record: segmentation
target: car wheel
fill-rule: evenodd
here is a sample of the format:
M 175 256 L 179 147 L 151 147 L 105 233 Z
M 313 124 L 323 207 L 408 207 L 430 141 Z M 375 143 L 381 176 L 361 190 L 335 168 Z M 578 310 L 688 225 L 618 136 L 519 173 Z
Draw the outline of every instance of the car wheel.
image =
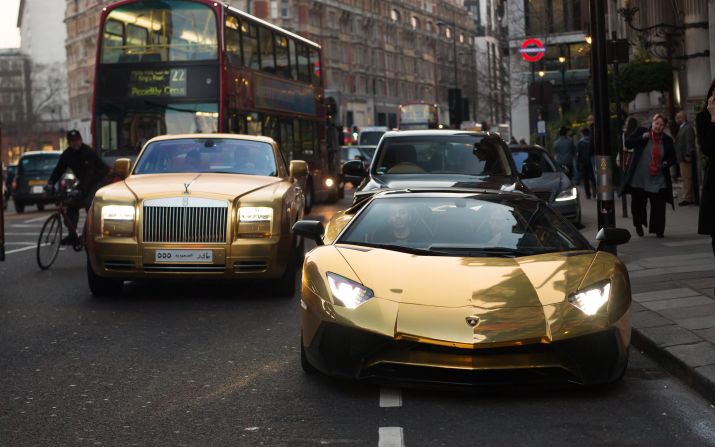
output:
M 44 211 L 44 204 L 37 204 L 38 211 Z
M 300 344 L 301 366 L 304 372 L 311 374 L 318 372 L 317 369 L 310 364 L 306 356 L 304 347 L 303 343 L 302 332 L 301 334 Z
M 304 211 L 306 215 L 311 212 L 313 204 L 313 190 L 312 181 L 308 180 L 304 194 L 305 199 L 304 200 Z
M 25 204 L 16 200 L 15 199 L 14 207 L 17 213 L 19 214 L 24 213 L 25 205 Z
M 104 278 L 97 275 L 94 271 L 88 259 L 87 260 L 87 277 L 90 290 L 93 296 L 98 298 L 103 297 L 117 296 L 122 294 L 123 288 L 123 280 L 111 278 Z
M 276 283 L 275 292 L 278 296 L 288 299 L 292 299 L 295 293 L 296 281 L 296 273 L 298 261 L 298 253 L 296 253 L 296 248 L 291 244 L 292 251 L 289 255 L 285 271 Z
M 338 186 L 338 199 L 340 199 L 344 198 L 345 181 L 341 181 Z

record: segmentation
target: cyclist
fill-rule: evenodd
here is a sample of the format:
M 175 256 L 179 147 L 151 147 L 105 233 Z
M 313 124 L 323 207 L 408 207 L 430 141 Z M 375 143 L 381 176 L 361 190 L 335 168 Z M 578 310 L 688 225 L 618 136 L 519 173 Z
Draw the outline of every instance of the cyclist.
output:
M 68 168 L 72 171 L 79 181 L 77 188 L 79 192 L 78 197 L 67 204 L 67 213 L 69 221 L 76 229 L 79 221 L 79 209 L 83 208 L 88 211 L 97 190 L 106 184 L 110 168 L 101 160 L 96 151 L 84 143 L 79 130 L 71 130 L 67 133 L 68 147 L 61 155 L 55 168 L 50 177 L 48 186 L 51 190 Z M 68 225 L 69 235 L 61 240 L 62 245 L 74 245 L 78 240 L 78 235 Z

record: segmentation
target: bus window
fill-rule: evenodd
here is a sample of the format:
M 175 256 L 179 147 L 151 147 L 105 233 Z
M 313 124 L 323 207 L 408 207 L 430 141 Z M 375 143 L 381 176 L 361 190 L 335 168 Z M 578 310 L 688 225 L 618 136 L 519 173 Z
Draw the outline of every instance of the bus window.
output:
M 254 70 L 258 70 L 260 67 L 258 47 L 258 29 L 253 25 L 246 22 L 241 22 L 241 33 L 243 56 L 243 65 Z
M 209 7 L 202 4 L 186 2 L 138 2 L 120 6 L 112 10 L 108 15 L 102 33 L 102 50 L 101 63 L 114 63 L 147 61 L 158 62 L 177 61 L 216 60 L 218 53 L 218 38 L 215 12 Z M 117 45 L 119 40 L 117 23 L 123 28 L 122 45 Z
M 320 79 L 321 75 L 321 64 L 319 55 L 319 51 L 315 48 L 310 48 L 310 63 L 312 70 L 311 69 L 312 74 L 311 76 L 312 84 L 316 87 L 320 87 L 321 83 Z
M 298 76 L 299 80 L 306 83 L 310 83 L 311 77 L 310 72 L 309 55 L 308 53 L 309 51 L 307 46 L 301 44 L 297 44 L 297 56 Z
M 289 39 L 289 57 L 291 69 L 291 75 L 290 77 L 294 80 L 298 80 L 297 54 L 295 41 L 293 39 Z
M 290 160 L 294 149 L 293 130 L 293 122 L 289 120 L 280 120 L 280 142 L 279 146 L 286 159 Z
M 276 73 L 275 66 L 273 32 L 263 28 L 259 30 L 260 42 L 261 64 L 261 70 L 267 72 L 272 73 Z
M 302 149 L 302 145 L 300 133 L 301 121 L 296 118 L 293 122 L 293 135 L 294 145 L 292 155 L 291 153 L 288 160 L 303 160 Z
M 246 116 L 235 112 L 231 112 L 228 121 L 227 127 L 230 133 L 246 134 Z
M 105 24 L 103 36 L 104 48 L 104 54 L 105 58 L 117 63 L 122 53 L 122 48 L 124 44 L 124 27 L 122 23 L 116 20 L 108 20 Z
M 286 37 L 276 34 L 274 41 L 275 45 L 276 61 L 276 70 L 277 74 L 287 78 L 291 78 L 289 57 L 288 40 Z
M 234 65 L 241 65 L 241 53 L 240 36 L 238 28 L 238 20 L 234 17 L 228 16 L 226 17 L 225 42 L 226 50 L 230 63 Z
M 265 114 L 267 115 L 263 115 L 263 131 L 262 135 L 274 139 L 275 141 L 279 141 L 279 135 L 278 122 L 277 117 Z

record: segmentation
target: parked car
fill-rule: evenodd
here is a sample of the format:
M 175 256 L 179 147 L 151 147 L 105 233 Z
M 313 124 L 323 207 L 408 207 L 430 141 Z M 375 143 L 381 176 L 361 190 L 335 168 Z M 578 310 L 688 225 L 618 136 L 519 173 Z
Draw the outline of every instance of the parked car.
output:
M 515 162 L 518 168 L 529 162 L 538 163 L 541 168 L 542 175 L 538 177 L 524 180 L 524 182 L 535 195 L 542 199 L 568 219 L 578 227 L 582 225 L 581 205 L 578 190 L 570 178 L 570 168 L 565 166 L 558 166 L 547 150 L 537 145 L 510 145 L 510 149 Z
M 131 171 L 129 158 L 115 161 L 114 172 L 127 175 L 124 180 L 101 188 L 96 195 L 88 217 L 87 233 L 88 279 L 90 290 L 94 296 L 109 296 L 121 293 L 124 281 L 146 278 L 215 279 L 267 279 L 278 294 L 292 297 L 295 291 L 297 262 L 303 253 L 302 238 L 294 236 L 291 225 L 303 217 L 305 201 L 300 183 L 308 174 L 307 162 L 295 160 L 286 165 L 276 142 L 266 137 L 230 134 L 194 134 L 155 137 L 146 143 Z
M 362 163 L 358 161 L 351 161 L 344 164 L 343 172 L 347 175 L 367 178 L 356 191 L 354 201 L 357 202 L 381 189 L 390 188 L 395 189 L 429 187 L 446 187 L 450 186 L 528 191 L 521 179 L 536 177 L 541 174 L 537 164 L 528 164 L 518 173 L 508 147 L 497 134 L 455 130 L 413 130 L 411 131 L 389 131 L 383 136 L 377 149 L 369 170 L 365 170 Z
M 537 198 L 524 192 L 453 187 L 427 190 L 383 191 L 332 218 L 325 229 L 320 221 L 300 221 L 293 227 L 296 233 L 316 241 L 317 247 L 305 256 L 301 297 L 301 364 L 306 371 L 368 381 L 483 386 L 495 383 L 565 382 L 586 385 L 606 384 L 620 380 L 627 368 L 631 325 L 631 292 L 627 268 L 617 257 L 600 248 L 627 242 L 631 236 L 626 229 L 604 229 L 598 234 L 599 248 L 595 249 L 572 225 Z
M 36 205 L 39 210 L 43 210 L 45 205 L 56 202 L 57 198 L 57 192 L 53 193 L 46 191 L 45 187 L 60 157 L 60 152 L 56 151 L 34 151 L 24 153 L 19 160 L 16 174 L 12 182 L 11 192 L 15 209 L 19 213 L 23 213 L 27 205 Z

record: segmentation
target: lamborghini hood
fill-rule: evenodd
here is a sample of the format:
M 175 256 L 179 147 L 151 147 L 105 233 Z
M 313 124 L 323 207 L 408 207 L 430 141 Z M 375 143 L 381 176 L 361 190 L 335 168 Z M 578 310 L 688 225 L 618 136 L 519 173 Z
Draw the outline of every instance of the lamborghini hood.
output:
M 564 301 L 567 295 L 578 290 L 596 255 L 593 251 L 552 253 L 514 258 L 476 258 L 436 256 L 421 256 L 395 251 L 338 244 L 337 248 L 362 283 L 373 290 L 376 296 L 403 304 L 449 308 L 477 307 L 484 309 L 539 307 Z

